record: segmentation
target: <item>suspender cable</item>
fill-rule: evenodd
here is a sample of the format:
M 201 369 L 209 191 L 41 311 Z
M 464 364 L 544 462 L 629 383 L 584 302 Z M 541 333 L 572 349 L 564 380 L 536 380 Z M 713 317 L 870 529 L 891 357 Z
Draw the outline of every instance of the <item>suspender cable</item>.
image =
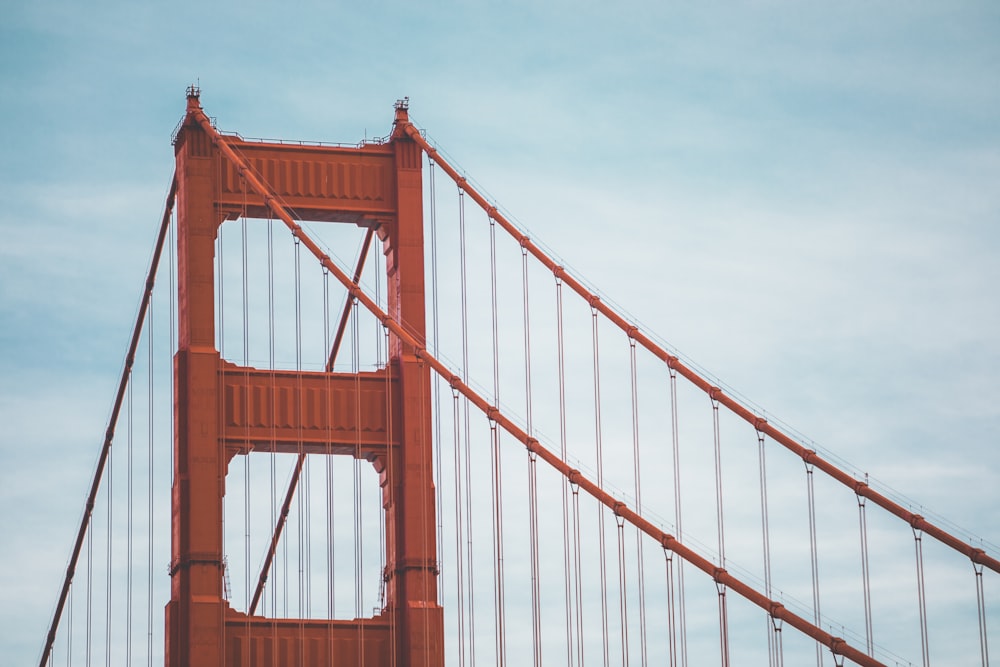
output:
M 270 442 L 269 467 L 270 479 L 270 525 L 278 526 L 277 495 L 276 417 L 277 391 L 275 360 L 275 320 L 274 259 L 274 222 L 269 209 L 268 211 L 266 244 L 267 250 L 268 316 L 268 359 L 270 398 L 269 404 Z M 254 597 L 247 614 L 252 615 L 270 570 L 270 564 L 265 561 Z M 272 664 L 276 664 L 278 660 L 277 624 L 272 624 L 271 658 Z M 272 583 L 270 590 L 271 596 L 271 617 L 277 617 L 278 586 Z M 274 557 L 276 542 L 273 538 L 268 552 Z M 287 566 L 283 562 L 283 569 Z
M 677 374 L 675 368 L 669 367 L 671 414 L 671 429 L 674 487 L 675 526 L 678 540 L 683 541 L 682 518 L 682 504 L 680 462 L 679 451 L 680 453 L 677 398 Z M 680 653 L 680 663 L 681 667 L 687 667 L 686 620 L 684 580 L 684 563 L 683 560 L 677 562 L 677 600 L 678 622 L 676 629 L 679 635 Z
M 91 667 L 92 646 L 93 616 L 92 612 L 93 608 L 93 532 L 87 531 L 87 580 L 86 603 L 86 622 L 85 663 L 86 667 Z
M 147 579 L 147 667 L 152 667 L 153 619 L 153 562 L 154 540 L 154 402 L 154 344 L 153 309 L 147 312 L 147 333 L 148 382 L 147 395 L 148 403 L 147 407 L 148 415 L 147 451 L 148 463 L 148 489 L 147 506 L 148 510 Z
M 622 667 L 629 667 L 629 644 L 627 614 L 627 582 L 625 566 L 624 519 L 616 513 L 618 570 L 619 578 L 618 584 L 619 590 L 619 606 L 621 641 L 621 647 Z
M 923 667 L 929 667 L 930 662 L 925 593 L 923 560 L 922 551 L 922 531 L 914 526 L 913 531 L 915 546 L 916 565 L 918 598 L 918 604 L 921 640 L 922 661 Z
M 395 469 L 394 452 L 391 441 L 391 434 L 395 432 L 393 422 L 393 411 L 391 403 L 388 399 L 392 394 L 392 379 L 388 370 L 388 364 L 390 345 L 390 329 L 383 325 L 384 341 L 386 353 L 387 367 L 384 375 L 385 381 L 384 390 L 386 413 L 385 412 L 386 434 L 385 446 L 387 451 L 387 469 L 391 470 Z M 397 644 L 398 614 L 392 614 L 390 620 L 390 636 L 391 654 L 390 667 L 396 667 L 398 663 Z M 396 506 L 396 497 L 394 487 L 391 483 L 388 487 L 388 506 Z
M 362 618 L 364 602 L 364 586 L 363 509 L 361 479 L 361 436 L 360 429 L 356 429 L 356 434 L 353 465 L 354 523 L 355 563 L 355 618 Z M 361 396 L 358 309 L 357 299 L 352 297 L 351 336 L 351 345 L 352 357 L 351 366 L 355 379 L 355 388 L 356 396 Z M 360 655 L 359 663 L 364 665 L 364 624 L 358 624 L 358 636 Z M 355 400 L 355 424 L 361 424 L 361 401 Z
M 302 396 L 302 314 L 301 291 L 301 244 L 298 237 L 293 237 L 294 277 L 294 317 L 296 389 L 297 395 Z M 297 615 L 300 620 L 299 629 L 300 645 L 304 643 L 304 624 L 300 621 L 305 618 L 305 591 L 304 532 L 305 528 L 303 494 L 298 494 L 296 498 L 297 514 L 297 562 L 298 566 L 297 589 Z M 304 410 L 303 401 L 298 401 L 298 427 L 296 431 L 296 445 L 299 458 L 303 460 L 303 465 L 297 466 L 300 472 L 300 478 L 305 474 L 304 437 L 302 430 L 302 423 L 304 419 Z
M 673 567 L 673 556 L 672 551 L 664 547 L 667 596 L 668 653 L 669 660 L 667 664 L 671 667 L 677 667 L 677 641 L 675 607 L 674 582 Z
M 866 649 L 869 655 L 873 655 L 874 649 L 873 629 L 872 622 L 870 577 L 868 543 L 868 537 L 866 511 L 866 500 L 862 495 L 857 495 L 859 518 L 860 546 L 861 550 L 863 595 L 864 604 Z
M 475 666 L 475 622 L 473 548 L 472 490 L 471 477 L 470 409 L 467 397 L 463 401 L 464 423 L 464 467 L 466 496 L 465 521 L 468 593 L 469 633 L 469 650 L 470 666 Z M 462 380 L 467 383 L 469 379 L 468 308 L 468 292 L 465 223 L 465 203 L 463 190 L 459 187 L 458 194 L 459 221 L 460 261 L 461 325 L 462 351 Z
M 581 552 L 582 546 L 580 520 L 579 491 L 579 485 L 570 481 L 572 493 L 573 543 L 573 550 L 575 581 L 576 615 L 577 631 L 577 665 L 584 666 L 583 622 L 582 577 L 582 563 Z
M 818 557 L 816 534 L 815 504 L 813 466 L 809 462 L 805 462 L 805 467 L 807 478 L 808 508 L 810 541 L 810 551 L 814 624 L 819 627 L 821 623 L 821 616 L 819 586 Z M 815 644 L 817 667 L 823 667 L 823 655 L 822 646 Z
M 642 515 L 643 509 L 641 487 L 641 475 L 639 435 L 638 392 L 636 356 L 636 344 L 634 339 L 629 335 L 630 372 L 633 445 L 633 464 L 634 490 L 637 511 Z M 641 663 L 642 667 L 646 667 L 648 659 L 647 648 L 643 545 L 641 535 L 637 530 L 636 535 L 637 567 L 637 577 L 638 581 Z
M 561 481 L 561 499 L 564 565 L 564 596 L 567 667 L 573 667 L 573 595 L 571 585 L 572 569 L 570 554 L 570 535 L 568 515 L 569 493 L 569 482 L 564 477 Z M 565 360 L 562 297 L 562 280 L 556 276 L 555 282 L 556 292 L 557 358 L 559 413 L 560 458 L 567 461 L 566 395 L 565 382 Z
M 134 387 L 131 381 L 128 388 L 126 467 L 126 487 L 127 503 L 126 514 L 126 606 L 125 631 L 126 641 L 125 651 L 126 665 L 130 667 L 132 658 L 133 561 L 134 551 L 133 528 L 133 510 L 134 500 L 133 467 L 134 459 L 133 453 L 134 441 Z
M 765 448 L 765 434 L 757 429 L 759 482 L 761 509 L 762 544 L 765 587 L 765 595 L 771 598 L 772 590 L 771 565 L 769 531 L 769 513 L 767 493 L 767 482 Z M 769 614 L 766 619 L 767 627 L 767 632 L 769 659 L 770 666 L 775 667 L 778 662 L 776 640 L 774 636 L 776 629 Z
M 535 667 L 542 667 L 542 648 L 540 574 L 538 532 L 538 508 L 536 458 L 533 452 L 528 451 L 529 513 L 529 535 L 532 585 L 531 589 L 532 609 L 533 656 Z M 528 260 L 526 248 L 521 247 L 522 262 L 522 291 L 525 361 L 525 397 L 527 434 L 533 435 L 532 407 L 531 347 Z
M 434 373 L 433 393 L 435 441 L 435 484 L 438 491 L 436 496 L 437 536 L 437 555 L 439 572 L 443 570 L 442 565 L 444 551 L 443 532 L 444 534 L 443 519 L 442 449 L 441 389 L 441 377 Z M 428 158 L 431 253 L 432 343 L 432 351 L 438 356 L 440 347 L 439 322 L 438 261 L 435 176 L 434 161 Z M 444 587 L 445 577 L 437 576 L 438 589 L 437 594 L 438 600 L 444 600 Z
M 240 184 L 243 195 L 243 209 L 241 219 L 241 255 L 242 337 L 244 376 L 245 386 L 249 386 L 250 372 L 249 349 L 249 284 L 246 197 L 245 179 L 241 179 Z M 251 533 L 251 507 L 250 498 L 251 480 L 250 459 L 251 447 L 248 435 L 244 442 L 244 555 L 244 601 L 248 608 L 252 593 Z M 248 612 L 245 627 L 246 637 L 244 645 L 246 655 L 250 655 L 251 647 L 251 620 Z
M 726 568 L 724 529 L 723 492 L 721 458 L 721 447 L 719 417 L 719 403 L 714 399 L 714 394 L 710 394 L 713 414 L 713 428 L 716 498 L 717 520 L 717 534 L 720 568 Z M 726 587 L 724 583 L 717 582 L 719 615 L 721 663 L 723 667 L 729 667 L 728 613 L 726 594 Z
M 598 487 L 604 488 L 603 473 L 603 458 L 601 412 L 599 340 L 598 333 L 599 329 L 598 312 L 592 301 L 591 305 L 592 343 L 592 363 L 593 367 L 595 447 L 596 451 Z M 602 629 L 602 651 L 604 667 L 609 667 L 609 632 L 607 612 L 606 538 L 605 533 L 605 518 L 603 510 L 598 508 L 599 550 Z
M 109 452 L 107 483 L 106 491 L 107 507 L 106 562 L 107 567 L 106 578 L 105 636 L 106 641 L 105 650 L 105 661 L 106 667 L 111 667 L 112 607 L 113 538 L 113 493 L 114 489 L 113 460 L 114 456 L 113 450 Z M 131 385 L 129 380 L 129 389 Z
M 325 382 L 327 398 L 325 406 L 325 423 L 327 427 L 325 447 L 325 482 L 326 546 L 325 552 L 326 566 L 327 619 L 333 619 L 335 615 L 334 536 L 334 473 L 332 445 L 333 411 L 331 384 L 331 379 L 328 367 Z M 330 308 L 329 270 L 323 266 L 323 340 L 324 348 L 329 344 Z M 333 624 L 327 624 L 327 645 L 328 655 L 333 656 L 335 644 Z
M 72 663 L 73 649 L 72 651 L 73 629 L 73 588 L 71 587 L 69 592 L 68 599 L 67 631 L 66 636 L 66 663 L 67 667 L 71 667 Z
M 61 590 L 42 652 L 39 665 L 43 667 L 48 662 L 60 620 L 66 601 L 90 522 L 96 498 L 110 453 L 113 438 L 144 321 L 151 297 L 156 274 L 170 222 L 176 194 L 177 184 L 176 175 L 171 180 L 165 206 L 150 265 L 146 277 L 145 286 L 119 382 L 118 388 L 95 471 Z
M 333 263 L 295 221 L 269 188 L 259 180 L 216 130 L 202 110 L 198 108 L 191 112 L 194 120 L 206 131 L 213 142 L 265 199 L 269 207 L 306 246 L 361 303 L 405 344 L 413 346 L 415 355 L 444 377 L 478 409 L 517 440 L 531 449 L 544 461 L 607 508 L 616 511 L 634 526 L 673 551 L 700 570 L 759 607 L 771 610 L 772 614 L 790 624 L 804 634 L 864 667 L 875 667 L 880 664 L 839 637 L 835 637 L 755 590 L 738 578 L 720 568 L 613 497 L 597 484 L 573 468 L 534 438 L 530 437 L 509 418 L 461 379 L 447 366 L 435 357 L 402 325 L 385 312 L 359 287 L 351 284 L 349 276 Z M 408 126 L 404 129 L 409 134 L 413 128 Z
M 505 591 L 504 570 L 502 474 L 501 457 L 499 443 L 499 433 L 495 421 L 490 420 L 493 517 L 495 560 L 494 580 L 495 592 L 496 654 L 497 664 L 501 667 L 506 663 L 505 613 L 504 595 Z M 494 396 L 494 404 L 499 407 L 500 401 L 498 312 L 496 262 L 495 221 L 490 217 L 490 261 L 493 362 Z
M 463 506 L 461 472 L 461 439 L 460 396 L 457 390 L 452 389 L 454 471 L 455 507 L 455 532 L 456 574 L 457 636 L 458 666 L 465 667 L 465 597 L 463 579 L 464 571 L 463 547 L 462 543 L 464 530 L 463 521 Z
M 770 621 L 772 625 L 774 634 L 774 647 L 775 663 L 776 667 L 783 667 L 783 649 L 782 634 L 783 622 L 781 618 L 773 616 L 770 616 Z
M 983 583 L 983 566 L 973 562 L 975 577 L 977 598 L 981 660 L 983 667 L 988 667 L 989 661 L 986 620 L 986 613 Z

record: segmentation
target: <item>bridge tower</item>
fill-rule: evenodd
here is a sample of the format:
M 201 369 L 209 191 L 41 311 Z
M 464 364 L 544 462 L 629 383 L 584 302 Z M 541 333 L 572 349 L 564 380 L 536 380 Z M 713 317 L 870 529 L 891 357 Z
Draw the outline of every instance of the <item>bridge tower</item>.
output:
M 269 193 L 249 192 L 238 166 L 226 159 L 215 140 L 198 121 L 204 118 L 197 89 L 188 91 L 187 112 L 176 139 L 178 287 L 178 348 L 175 359 L 175 456 L 172 498 L 171 597 L 166 610 L 166 662 L 169 667 L 210 667 L 248 665 L 443 666 L 443 613 L 438 601 L 429 370 L 406 343 L 391 335 L 388 365 L 381 370 L 356 374 L 284 371 L 241 367 L 222 359 L 215 345 L 214 253 L 218 230 L 226 219 L 269 217 L 268 203 L 273 196 L 304 220 L 352 224 L 376 230 L 386 258 L 389 314 L 422 342 L 425 337 L 425 311 L 421 148 L 401 129 L 408 123 L 406 104 L 397 104 L 394 131 L 388 142 L 350 148 L 250 142 L 228 135 L 224 139 L 271 189 Z M 229 463 L 236 457 L 271 451 L 362 456 L 379 472 L 386 522 L 386 607 L 375 617 L 345 620 L 272 619 L 231 608 L 223 594 L 223 502 Z

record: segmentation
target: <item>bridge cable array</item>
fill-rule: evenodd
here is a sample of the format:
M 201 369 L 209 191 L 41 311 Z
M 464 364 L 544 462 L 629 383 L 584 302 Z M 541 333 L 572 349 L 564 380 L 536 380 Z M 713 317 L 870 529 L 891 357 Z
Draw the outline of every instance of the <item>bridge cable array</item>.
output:
M 267 199 L 272 210 L 345 287 L 405 343 L 414 347 L 422 359 L 435 371 L 451 379 L 452 384 L 500 426 L 565 475 L 572 475 L 579 485 L 610 509 L 616 509 L 629 521 L 651 536 L 670 546 L 677 553 L 714 577 L 716 583 L 722 583 L 764 608 L 770 608 L 794 626 L 838 652 L 864 665 L 879 664 L 842 640 L 829 634 L 772 602 L 724 570 L 716 567 L 627 507 L 615 500 L 600 487 L 572 469 L 532 438 L 460 380 L 443 364 L 426 350 L 404 327 L 395 322 L 369 297 L 350 283 L 349 277 L 326 256 L 293 219 L 266 185 L 253 175 L 246 164 L 228 145 L 225 139 L 215 131 L 204 112 L 199 109 L 194 112 L 195 118 L 222 153 L 244 173 L 255 189 Z M 411 136 L 423 138 L 411 125 L 403 129 Z M 433 157 L 438 153 L 423 142 L 426 151 Z M 496 219 L 500 219 L 494 208 L 487 208 Z M 460 178 L 452 170 L 448 173 L 458 182 Z M 447 164 L 438 159 L 438 163 L 448 172 Z M 673 362 L 676 367 L 681 368 L 680 362 Z
M 195 118 L 237 172 L 244 201 L 240 216 L 242 351 L 245 382 L 249 382 L 250 310 L 248 302 L 247 195 L 262 197 L 268 210 L 268 363 L 274 392 L 276 310 L 272 213 L 291 230 L 294 252 L 294 382 L 300 394 L 304 390 L 304 315 L 309 308 L 303 302 L 302 245 L 321 261 L 324 347 L 330 345 L 330 274 L 349 292 L 325 367 L 331 371 L 350 325 L 351 369 L 357 394 L 361 394 L 360 305 L 375 316 L 375 352 L 388 360 L 392 336 L 413 349 L 419 361 L 434 372 L 429 394 L 419 397 L 434 402 L 431 427 L 437 445 L 433 482 L 437 489 L 437 571 L 444 573 L 441 381 L 448 382 L 452 397 L 451 446 L 454 505 L 454 576 L 437 578 L 439 600 L 447 594 L 448 582 L 455 581 L 458 665 L 476 664 L 475 594 L 474 596 L 473 545 L 474 506 L 478 490 L 470 474 L 476 456 L 471 441 L 479 438 L 469 419 L 473 404 L 487 418 L 491 470 L 490 512 L 493 523 L 492 558 L 495 654 L 498 665 L 515 659 L 506 639 L 524 620 L 507 611 L 505 564 L 519 567 L 508 550 L 517 551 L 513 537 L 511 547 L 504 547 L 504 514 L 524 501 L 509 491 L 505 499 L 503 440 L 516 439 L 527 449 L 526 510 L 531 646 L 534 665 L 542 664 L 543 628 L 548 612 L 541 584 L 548 563 L 541 556 L 540 522 L 545 518 L 544 492 L 540 494 L 538 477 L 554 471 L 560 480 L 564 615 L 567 667 L 583 666 L 586 646 L 597 642 L 584 623 L 592 593 L 584 588 L 584 573 L 594 570 L 586 535 L 593 527 L 589 506 L 581 506 L 580 489 L 596 501 L 597 567 L 600 581 L 601 642 L 603 664 L 611 664 L 611 645 L 613 640 L 621 650 L 621 665 L 628 665 L 637 654 L 644 667 L 648 661 L 644 548 L 651 537 L 665 555 L 666 603 L 654 612 L 666 625 L 665 643 L 670 664 L 687 666 L 689 625 L 685 608 L 685 562 L 710 575 L 718 595 L 719 641 L 722 665 L 729 665 L 729 589 L 764 610 L 767 620 L 766 645 L 770 665 L 783 665 L 783 632 L 785 622 L 816 641 L 816 664 L 823 665 L 823 645 L 830 650 L 837 665 L 846 657 L 860 664 L 881 664 L 874 656 L 866 501 L 868 500 L 907 520 L 915 537 L 919 615 L 923 664 L 930 664 L 922 534 L 925 533 L 968 556 L 974 565 L 982 664 L 988 664 L 983 568 L 995 570 L 996 560 L 907 511 L 806 449 L 697 375 L 591 293 L 515 228 L 442 158 L 411 124 L 399 129 L 422 147 L 430 162 L 433 343 L 429 348 L 380 304 L 379 270 L 376 275 L 374 299 L 359 287 L 375 228 L 368 228 L 353 278 L 331 260 L 296 221 L 299 218 L 271 189 L 224 136 L 216 132 L 200 110 Z M 104 629 L 105 662 L 112 665 L 111 646 L 114 633 L 125 634 L 125 664 L 131 664 L 133 654 L 135 400 L 131 370 L 135 351 L 134 339 L 65 583 L 41 662 L 51 664 L 52 646 L 61 613 L 67 602 L 67 664 L 71 664 L 73 638 L 73 573 L 86 540 L 87 571 L 85 646 L 88 666 L 92 658 L 93 634 Z M 265 612 L 278 617 L 278 588 L 281 588 L 283 614 L 289 611 L 289 591 L 297 592 L 299 642 L 306 643 L 306 619 L 313 617 L 313 517 L 310 467 L 302 424 L 304 404 L 300 402 L 295 461 L 281 511 L 278 508 L 274 421 L 270 440 L 270 525 L 274 528 L 255 588 L 251 570 L 252 516 L 262 516 L 251 497 L 251 458 L 243 458 L 242 557 L 245 566 L 244 596 L 248 599 L 243 650 L 249 656 L 251 616 L 262 601 Z M 816 502 L 813 471 L 816 467 L 856 493 L 861 537 L 862 589 L 864 598 L 864 652 L 823 629 L 829 622 L 820 612 Z M 812 580 L 811 622 L 791 611 L 777 600 L 788 598 L 772 581 L 765 437 L 801 456 L 807 476 L 810 570 Z M 736 502 L 723 503 L 720 406 L 755 427 L 762 531 L 763 592 L 748 584 L 745 576 L 731 573 L 726 555 L 724 517 Z M 698 553 L 690 546 L 698 543 L 681 530 L 681 428 L 679 422 L 677 374 L 684 375 L 697 388 L 707 393 L 712 404 L 712 432 L 715 467 L 717 562 Z M 674 535 L 654 523 L 656 510 L 642 502 L 639 406 L 643 401 L 635 353 L 640 344 L 664 363 L 669 377 L 670 458 L 673 460 Z M 529 254 L 534 256 L 554 275 L 556 292 L 556 366 L 558 375 L 558 455 L 541 443 L 542 432 L 534 426 L 531 308 L 529 295 Z M 590 309 L 595 471 L 572 466 L 567 398 L 578 387 L 567 387 L 562 290 L 564 283 L 583 297 Z M 459 243 L 461 249 L 460 299 L 462 360 L 456 375 L 443 361 L 438 320 L 438 238 L 434 175 L 438 167 L 458 183 Z M 632 454 L 631 494 L 615 489 L 605 465 L 605 437 L 609 443 L 618 436 L 603 423 L 602 363 L 599 331 L 603 318 L 627 334 Z M 464 200 L 467 194 L 488 213 L 491 338 L 492 403 L 475 387 L 470 373 L 469 301 Z M 518 242 L 521 268 L 525 408 L 523 427 L 500 405 L 501 373 L 509 366 L 497 287 L 503 282 L 499 275 L 496 230 L 498 224 Z M 126 410 L 126 594 L 116 600 L 111 580 L 119 561 L 114 559 L 115 527 L 123 521 L 112 509 L 111 494 L 122 482 L 114 483 L 111 439 L 120 409 Z M 359 428 L 353 446 L 354 617 L 365 616 L 365 526 L 369 521 L 361 472 L 364 457 Z M 147 622 L 149 664 L 152 664 L 154 392 L 152 310 L 145 315 L 148 330 L 148 497 Z M 335 490 L 331 437 L 328 432 L 326 446 L 326 615 L 335 618 Z M 617 548 L 618 630 L 609 629 L 605 511 L 614 513 Z M 94 554 L 94 532 L 88 528 L 106 465 L 106 553 L 103 561 Z M 224 245 L 217 245 L 218 350 L 224 352 L 226 318 L 223 316 Z M 388 577 L 385 560 L 385 514 L 379 512 L 379 607 L 385 607 Z M 104 583 L 104 628 L 91 618 L 100 583 Z M 296 496 L 296 540 L 280 539 Z M 626 525 L 636 530 L 635 560 L 629 559 L 626 551 Z M 168 239 L 173 237 L 168 223 L 172 208 L 176 182 L 172 184 L 164 223 Z M 365 623 L 356 623 L 358 645 L 365 649 Z M 170 348 L 173 349 L 174 304 L 169 302 Z M 221 571 L 226 580 L 226 597 L 231 598 L 228 561 Z M 391 485 L 379 496 L 382 503 L 393 503 Z M 152 264 L 158 262 L 165 232 L 162 229 Z M 289 567 L 297 567 L 297 583 L 289 587 Z M 252 446 L 248 436 L 237 453 L 250 454 Z M 361 424 L 361 403 L 354 402 L 355 423 Z M 386 396 L 390 395 L 390 373 L 384 373 Z M 125 608 L 125 623 L 112 624 Z M 147 279 L 147 293 L 151 290 L 155 267 Z M 393 411 L 386 406 L 386 422 L 391 425 Z M 331 654 L 335 642 L 332 628 L 328 637 Z M 385 447 L 392 466 L 393 446 Z M 550 465 L 541 469 L 537 466 L 538 457 Z M 293 565 L 288 545 L 296 546 Z M 171 284 L 173 283 L 173 248 L 171 243 Z

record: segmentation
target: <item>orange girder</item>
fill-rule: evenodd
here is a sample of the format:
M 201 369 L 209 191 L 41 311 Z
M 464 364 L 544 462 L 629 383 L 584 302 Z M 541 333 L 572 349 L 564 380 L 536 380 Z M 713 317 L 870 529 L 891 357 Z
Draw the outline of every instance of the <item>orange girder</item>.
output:
M 166 611 L 166 662 L 169 667 L 217 667 L 221 665 L 406 665 L 443 666 L 443 613 L 438 601 L 429 368 L 416 356 L 413 341 L 423 345 L 425 329 L 421 148 L 402 132 L 383 144 L 351 148 L 251 142 L 228 136 L 224 152 L 200 107 L 197 91 L 188 95 L 187 116 L 177 137 L 178 349 L 175 359 L 175 462 L 172 504 L 171 598 Z M 269 185 L 269 192 L 302 219 L 349 223 L 377 229 L 385 251 L 390 315 L 407 326 L 408 338 L 390 337 L 390 360 L 385 370 L 356 374 L 259 370 L 224 362 L 215 347 L 214 245 L 221 222 L 238 216 L 269 217 L 270 200 L 245 188 L 248 172 Z M 346 620 L 269 619 L 232 610 L 223 596 L 223 501 L 228 460 L 255 451 L 273 451 L 348 454 L 370 459 L 381 476 L 386 524 L 386 608 L 373 618 Z M 407 122 L 405 109 L 398 109 L 396 123 Z

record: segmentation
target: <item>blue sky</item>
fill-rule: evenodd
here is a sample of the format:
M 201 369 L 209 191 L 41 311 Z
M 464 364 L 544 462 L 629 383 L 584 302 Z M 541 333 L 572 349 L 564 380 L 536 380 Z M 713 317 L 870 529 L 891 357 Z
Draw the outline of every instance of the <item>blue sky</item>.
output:
M 0 419 L 0 529 L 13 546 L 1 550 L 0 598 L 5 600 L 0 645 L 13 646 L 17 664 L 36 657 L 106 417 L 172 166 L 170 133 L 184 110 L 184 87 L 199 80 L 204 106 L 222 128 L 253 136 L 350 142 L 387 133 L 394 99 L 410 96 L 412 117 L 521 223 L 587 280 L 691 360 L 838 456 L 982 539 L 1000 542 L 1000 407 L 1000 260 L 1000 11 L 993 3 L 703 3 L 450 2 L 429 6 L 389 2 L 195 3 L 39 2 L 9 5 L 0 32 Z

